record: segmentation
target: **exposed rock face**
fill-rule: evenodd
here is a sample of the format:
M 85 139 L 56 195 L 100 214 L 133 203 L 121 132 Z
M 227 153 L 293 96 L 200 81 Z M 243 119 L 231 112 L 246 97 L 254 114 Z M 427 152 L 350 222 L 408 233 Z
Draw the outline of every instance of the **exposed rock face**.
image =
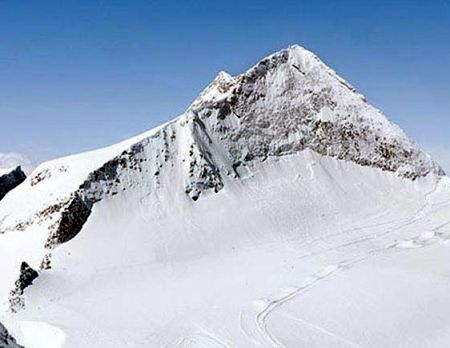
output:
M 0 323 L 0 348 L 24 348 L 16 343 L 15 339 L 10 335 L 5 327 Z
M 75 237 L 81 230 L 91 213 L 93 205 L 107 196 L 112 196 L 117 194 L 120 182 L 119 173 L 123 170 L 130 167 L 137 170 L 136 163 L 131 154 L 135 155 L 143 149 L 141 144 L 136 144 L 129 150 L 107 162 L 100 168 L 89 174 L 87 179 L 72 196 L 68 203 L 60 207 L 61 217 L 57 226 L 50 234 L 46 247 L 51 248 L 58 244 L 64 243 Z
M 17 168 L 13 170 L 6 174 L 0 176 L 0 200 L 2 200 L 8 192 L 12 190 L 19 185 L 24 181 L 25 181 L 26 177 L 25 173 L 23 172 L 20 166 L 17 167 Z
M 373 107 L 345 81 L 310 52 L 298 46 L 294 46 L 270 56 L 264 59 L 244 74 L 234 77 L 221 73 L 218 77 L 192 105 L 191 109 L 206 124 L 211 136 L 217 138 L 227 150 L 234 163 L 243 163 L 257 159 L 294 153 L 308 148 L 322 154 L 397 173 L 401 176 L 413 179 L 432 173 L 443 175 L 443 170 L 424 153 L 395 125 L 389 122 L 381 112 Z
M 84 224 L 90 216 L 93 203 L 89 200 L 83 199 L 81 195 L 77 193 L 73 199 L 67 207 L 62 213 L 62 216 L 58 228 L 55 233 L 51 236 L 52 240 L 51 242 L 58 244 L 66 242 L 70 240 L 76 236 L 81 230 Z
M 89 217 L 94 205 L 105 198 L 114 196 L 133 187 L 137 183 L 128 181 L 130 177 L 146 182 L 155 190 L 160 184 L 160 176 L 166 171 L 185 164 L 185 182 L 184 191 L 195 202 L 204 191 L 219 192 L 224 186 L 220 168 L 209 149 L 211 140 L 203 122 L 194 115 L 184 117 L 179 123 L 171 124 L 154 135 L 135 144 L 88 175 L 88 177 L 70 197 L 65 204 L 55 205 L 50 208 L 50 215 L 56 209 L 61 215 L 59 221 L 53 225 L 46 246 L 50 249 L 59 244 L 69 241 L 78 234 Z M 177 135 L 186 139 L 188 148 L 180 150 L 177 141 Z
M 224 186 L 222 176 L 213 156 L 209 150 L 208 152 L 208 147 L 211 143 L 211 139 L 203 122 L 194 114 L 190 122 L 191 126 L 191 133 L 194 140 L 191 144 L 189 150 L 189 160 L 188 179 L 185 187 L 185 191 L 191 198 L 194 201 L 198 200 L 202 192 L 212 190 L 216 193 L 220 191 Z

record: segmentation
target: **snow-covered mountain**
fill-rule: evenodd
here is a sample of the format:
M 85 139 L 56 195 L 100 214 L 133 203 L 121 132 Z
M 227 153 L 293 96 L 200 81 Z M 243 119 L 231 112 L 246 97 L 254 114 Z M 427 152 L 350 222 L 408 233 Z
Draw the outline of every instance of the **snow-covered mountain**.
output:
M 297 45 L 268 56 L 243 74 L 233 77 L 222 71 L 181 116 L 159 127 L 115 146 L 44 163 L 0 202 L 0 299 L 4 307 L 0 320 L 24 347 L 327 347 L 446 346 L 450 343 L 449 280 L 450 200 L 450 181 L 436 163 L 350 85 L 313 54 Z

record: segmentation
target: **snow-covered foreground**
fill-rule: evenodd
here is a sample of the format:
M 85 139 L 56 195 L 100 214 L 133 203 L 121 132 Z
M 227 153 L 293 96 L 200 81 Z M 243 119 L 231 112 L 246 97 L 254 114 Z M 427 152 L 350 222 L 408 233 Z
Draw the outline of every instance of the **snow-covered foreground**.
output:
M 450 341 L 450 209 L 450 179 L 431 176 L 413 181 L 383 171 L 325 157 L 307 150 L 295 155 L 267 161 L 251 168 L 244 180 L 229 179 L 222 191 L 194 203 L 183 195 L 172 194 L 171 199 L 161 201 L 159 196 L 169 197 L 170 185 L 156 196 L 138 188 L 98 203 L 82 232 L 74 239 L 56 249 L 53 255 L 53 269 L 44 272 L 25 293 L 26 309 L 16 314 L 3 316 L 2 320 L 19 342 L 28 347 L 293 347 L 447 347 Z

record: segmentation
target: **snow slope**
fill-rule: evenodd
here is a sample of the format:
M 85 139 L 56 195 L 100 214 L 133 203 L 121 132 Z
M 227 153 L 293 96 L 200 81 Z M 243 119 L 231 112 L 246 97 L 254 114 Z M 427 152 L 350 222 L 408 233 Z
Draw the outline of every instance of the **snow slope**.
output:
M 222 72 L 200 95 L 183 115 L 160 127 L 112 147 L 44 163 L 0 202 L 0 298 L 3 308 L 0 318 L 21 345 L 34 347 L 447 347 L 450 342 L 449 296 L 450 182 L 441 169 L 403 133 L 317 57 L 297 45 L 269 56 L 243 74 L 235 77 Z M 15 285 L 23 261 L 39 272 L 39 277 L 23 291 Z

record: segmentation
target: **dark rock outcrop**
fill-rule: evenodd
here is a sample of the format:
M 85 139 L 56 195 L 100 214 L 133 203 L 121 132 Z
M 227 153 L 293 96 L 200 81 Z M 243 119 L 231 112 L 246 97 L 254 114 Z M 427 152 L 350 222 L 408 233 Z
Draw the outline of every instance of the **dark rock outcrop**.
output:
M 20 274 L 19 278 L 16 282 L 16 287 L 22 294 L 24 289 L 31 285 L 34 280 L 39 276 L 38 272 L 29 266 L 26 262 L 22 262 L 20 270 Z
M 7 193 L 16 187 L 24 181 L 25 181 L 26 177 L 25 173 L 22 170 L 20 166 L 17 167 L 17 168 L 7 174 L 0 176 L 0 201 L 4 198 Z
M 62 209 L 61 218 L 57 227 L 50 235 L 46 243 L 46 247 L 51 249 L 57 245 L 67 242 L 76 236 L 82 229 L 91 214 L 94 204 L 109 196 L 113 196 L 117 193 L 120 182 L 118 177 L 120 170 L 127 168 L 135 170 L 139 170 L 138 161 L 135 157 L 137 153 L 142 152 L 142 144 L 139 143 L 132 146 L 129 151 L 125 151 L 118 156 L 107 162 L 101 167 L 89 174 L 88 178 L 80 186 L 76 192 L 74 192 L 68 204 Z
M 10 309 L 12 312 L 16 312 L 20 309 L 24 307 L 24 302 L 22 296 L 24 294 L 24 290 L 31 285 L 36 278 L 38 278 L 39 274 L 25 262 L 22 262 L 20 269 L 20 273 L 18 281 L 16 280 L 14 289 L 11 291 L 9 299 L 10 305 Z
M 24 347 L 17 344 L 15 340 L 9 333 L 5 327 L 0 323 L 0 348 L 24 348 Z
M 81 230 L 83 226 L 89 217 L 91 213 L 93 202 L 87 199 L 83 199 L 80 194 L 76 194 L 74 199 L 71 202 L 67 208 L 63 211 L 61 220 L 58 229 L 54 236 L 54 242 L 58 244 L 64 243 L 70 240 L 76 236 Z

